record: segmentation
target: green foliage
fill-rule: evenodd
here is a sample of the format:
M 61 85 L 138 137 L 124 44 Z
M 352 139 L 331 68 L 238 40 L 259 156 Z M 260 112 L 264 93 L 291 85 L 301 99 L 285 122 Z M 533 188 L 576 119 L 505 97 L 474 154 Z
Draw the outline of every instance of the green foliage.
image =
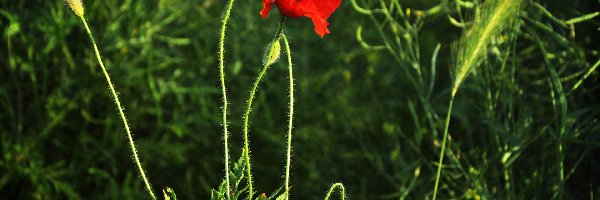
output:
M 244 179 L 245 166 L 246 166 L 245 160 L 245 156 L 240 156 L 237 162 L 235 162 L 232 169 L 229 174 L 230 175 L 229 180 L 232 184 L 230 188 L 230 195 L 231 199 L 239 199 L 242 194 L 248 190 L 248 186 L 242 186 L 240 185 Z M 211 196 L 211 200 L 219 200 L 226 199 L 226 195 L 227 189 L 226 185 L 227 181 L 225 178 L 219 186 L 217 190 L 212 189 Z
M 167 200 L 177 200 L 177 198 L 175 193 L 172 188 L 167 187 L 166 190 L 167 191 L 163 190 L 164 199 Z
M 484 3 L 476 10 L 474 19 L 464 34 L 459 43 L 457 67 L 454 73 L 454 82 L 452 88 L 448 109 L 445 121 L 443 136 L 439 158 L 433 195 L 433 199 L 436 199 L 438 190 L 445 153 L 446 145 L 448 138 L 448 130 L 455 96 L 462 82 L 466 79 L 468 74 L 480 65 L 481 60 L 483 60 L 490 43 L 502 33 L 505 29 L 513 24 L 513 22 L 518 16 L 522 2 L 521 0 L 489 0 Z
M 572 143 L 566 148 L 564 135 L 571 131 L 582 131 L 570 123 L 598 118 L 596 106 L 581 104 L 576 96 L 568 97 L 569 88 L 563 85 L 575 85 L 584 78 L 587 71 L 594 70 L 598 55 L 596 51 L 582 47 L 592 45 L 584 40 L 589 39 L 590 29 L 581 26 L 576 29 L 565 25 L 565 21 L 555 17 L 554 13 L 565 19 L 586 19 L 592 16 L 589 11 L 559 10 L 550 3 L 543 5 L 535 1 L 526 2 L 521 12 L 501 12 L 502 17 L 510 17 L 514 25 L 507 27 L 509 23 L 500 24 L 506 30 L 492 28 L 495 36 L 485 39 L 486 27 L 466 34 L 463 39 L 450 33 L 466 28 L 483 27 L 494 25 L 488 22 L 482 23 L 476 19 L 494 19 L 485 4 L 496 1 L 471 2 L 465 1 L 416 2 L 408 1 L 362 1 L 351 1 L 357 11 L 371 18 L 373 28 L 361 27 L 357 28 L 357 38 L 361 45 L 371 51 L 385 50 L 398 64 L 392 65 L 404 72 L 403 81 L 408 87 L 402 87 L 397 93 L 407 95 L 404 106 L 397 106 L 398 113 L 411 113 L 402 122 L 383 124 L 383 130 L 392 133 L 397 132 L 404 136 L 399 138 L 394 148 L 379 150 L 389 152 L 390 159 L 373 159 L 372 163 L 380 168 L 379 177 L 389 179 L 388 183 L 398 190 L 383 197 L 420 199 L 433 194 L 432 186 L 436 176 L 431 176 L 432 167 L 442 167 L 440 198 L 452 198 L 466 194 L 471 197 L 489 199 L 554 198 L 584 196 L 580 191 L 568 190 L 576 186 L 566 186 L 569 182 L 561 178 L 569 163 L 574 164 L 573 160 L 584 162 L 580 153 L 595 145 L 585 147 Z M 444 156 L 450 158 L 450 162 L 440 166 L 431 152 L 439 152 L 441 146 L 438 133 L 449 127 L 449 147 Z M 470 71 L 473 81 L 466 81 L 463 94 L 458 96 L 452 114 L 446 112 L 448 100 Z M 452 57 L 451 50 L 469 52 L 479 52 L 478 61 L 466 68 L 460 66 L 466 59 Z M 363 145 L 372 152 L 370 158 L 384 154 L 373 150 L 381 141 Z M 467 46 L 476 47 L 477 41 L 489 42 L 489 46 L 477 51 Z M 582 118 L 574 117 L 569 119 L 569 113 L 576 113 L 584 110 L 589 116 Z M 541 51 L 537 38 L 547 38 L 546 42 L 541 39 L 543 48 L 552 48 L 555 53 Z M 592 187 L 585 194 L 595 194 L 598 189 Z M 431 57 L 431 62 L 420 57 L 422 53 Z M 571 172 L 575 173 L 580 163 L 571 166 Z M 442 75 L 452 74 L 452 80 L 446 80 Z M 396 133 L 384 138 L 392 141 Z M 439 42 L 444 48 L 438 52 L 440 46 L 432 47 Z M 438 113 L 448 115 L 446 122 Z M 591 137 L 597 139 L 591 131 L 585 138 Z M 583 3 L 561 6 L 582 6 Z M 597 21 L 586 26 L 598 26 Z M 449 71 L 450 67 L 456 67 L 458 71 Z M 435 164 L 424 165 L 424 160 Z M 480 64 L 481 68 L 477 71 L 475 66 Z M 404 169 L 399 173 L 393 169 Z M 569 148 L 576 152 L 567 153 Z M 557 74 L 552 75 L 552 67 Z M 544 168 L 539 163 L 546 163 Z M 549 182 L 540 181 L 553 179 Z
M 346 197 L 354 199 L 425 199 L 432 196 L 446 114 L 459 60 L 453 52 L 485 1 L 465 0 L 346 0 L 330 20 L 331 34 L 322 39 L 315 35 L 310 20 L 303 18 L 287 20 L 285 30 L 293 50 L 295 86 L 294 144 L 290 199 L 320 198 L 333 182 L 344 182 Z M 598 1 L 558 1 L 526 0 L 513 24 L 490 39 L 477 68 L 470 70 L 454 102 L 438 196 L 442 199 L 578 199 L 599 198 L 598 179 L 600 136 L 600 108 L 596 97 L 600 89 L 598 67 Z M 63 1 L 19 0 L 0 0 L 0 195 L 12 199 L 148 199 L 130 153 L 124 131 L 84 30 Z M 224 179 L 222 99 L 219 76 L 219 29 L 228 2 L 215 0 L 150 2 L 105 0 L 85 2 L 85 11 L 132 128 L 145 169 L 155 188 L 172 187 L 180 199 L 223 199 L 226 191 L 220 181 Z M 282 188 L 287 146 L 288 92 L 287 61 L 272 64 L 256 96 L 250 121 L 254 186 L 259 198 L 277 199 L 285 196 Z M 230 154 L 238 159 L 243 152 L 243 116 L 248 92 L 263 61 L 262 52 L 273 38 L 278 18 L 261 19 L 259 13 L 261 1 L 236 1 L 225 39 L 227 86 L 229 104 Z M 230 171 L 239 183 L 234 191 L 242 198 L 247 194 L 243 161 L 236 160 Z
M 231 187 L 230 196 L 232 200 L 242 199 L 242 195 L 249 192 L 248 190 L 248 186 L 243 184 L 244 179 L 245 175 L 245 167 L 246 165 L 245 160 L 245 156 L 240 156 L 237 162 L 235 162 L 232 169 L 230 170 L 229 175 L 230 175 L 229 179 L 232 184 Z M 224 179 L 217 189 L 211 191 L 211 200 L 220 200 L 227 199 L 226 196 L 227 187 L 226 186 L 226 180 Z M 263 199 L 267 200 L 274 199 L 277 195 L 277 200 L 281 199 L 281 196 L 286 197 L 283 195 L 278 195 L 282 188 L 280 187 L 273 192 L 268 198 L 264 193 L 258 196 L 257 199 Z

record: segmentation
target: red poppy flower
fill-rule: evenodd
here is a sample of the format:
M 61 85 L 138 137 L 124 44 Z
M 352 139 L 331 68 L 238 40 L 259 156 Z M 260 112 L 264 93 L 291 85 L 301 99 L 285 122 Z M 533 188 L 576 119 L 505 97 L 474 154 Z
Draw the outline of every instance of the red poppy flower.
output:
M 322 37 L 326 34 L 329 34 L 330 32 L 327 28 L 328 24 L 327 19 L 339 6 L 342 0 L 263 0 L 264 7 L 260 13 L 263 18 L 267 17 L 271 9 L 272 4 L 276 4 L 281 14 L 284 16 L 292 18 L 296 18 L 304 16 L 310 18 L 313 22 L 316 33 Z

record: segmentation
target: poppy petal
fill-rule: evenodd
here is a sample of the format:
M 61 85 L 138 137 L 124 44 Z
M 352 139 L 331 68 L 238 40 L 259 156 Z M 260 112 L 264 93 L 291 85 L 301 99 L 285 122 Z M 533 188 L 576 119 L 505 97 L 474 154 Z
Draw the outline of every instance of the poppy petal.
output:
M 260 12 L 261 16 L 266 19 L 271 9 L 272 4 L 276 4 L 281 15 L 292 18 L 295 18 L 303 16 L 307 17 L 311 19 L 314 25 L 315 32 L 323 38 L 325 34 L 329 34 L 331 32 L 327 28 L 329 24 L 327 20 L 332 13 L 340 6 L 342 0 L 263 0 L 263 4 L 264 8 Z
M 266 19 L 271 9 L 272 3 L 273 5 L 273 0 L 263 0 L 263 6 L 264 6 L 262 10 L 260 11 L 260 15 L 264 18 Z
M 314 25 L 314 28 L 315 32 L 323 38 L 325 34 L 329 34 L 330 32 L 328 28 L 327 28 L 329 24 L 326 19 L 323 18 L 319 16 L 315 16 L 314 14 L 310 14 L 306 16 L 310 18 L 311 18 L 312 21 Z
M 316 31 L 322 38 L 325 34 L 329 34 L 330 32 L 327 27 L 329 24 L 326 19 L 340 6 L 341 0 L 304 0 L 303 8 L 305 12 L 305 16 L 311 18 L 313 22 Z
M 274 1 L 278 8 L 281 14 L 286 17 L 295 18 L 303 16 L 305 12 L 303 8 L 305 3 L 308 0 L 271 0 Z
M 341 0 L 304 0 L 309 4 L 304 8 L 307 9 L 309 13 L 310 12 L 315 12 L 325 19 L 326 19 L 338 8 L 341 3 Z

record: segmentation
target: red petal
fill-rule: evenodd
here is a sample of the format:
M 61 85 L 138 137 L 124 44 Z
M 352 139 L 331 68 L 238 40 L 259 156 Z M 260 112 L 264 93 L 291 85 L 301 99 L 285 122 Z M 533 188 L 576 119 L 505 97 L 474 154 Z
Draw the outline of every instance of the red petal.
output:
M 312 21 L 314 25 L 315 32 L 323 38 L 325 34 L 329 34 L 330 32 L 327 27 L 328 27 L 329 23 L 324 19 L 320 17 L 316 16 L 306 16 L 310 18 L 311 18 Z
M 327 28 L 328 24 L 327 19 L 339 6 L 342 0 L 303 0 L 305 16 L 311 18 L 313 22 L 316 31 L 322 38 L 325 34 L 329 34 L 331 32 Z
M 306 13 L 312 13 L 310 12 L 318 13 L 318 15 L 325 19 L 326 19 L 338 8 L 341 3 L 341 0 L 302 0 L 306 2 L 304 9 Z
M 264 6 L 262 10 L 261 9 L 260 14 L 263 18 L 267 18 L 268 15 L 271 9 L 271 6 L 273 2 L 272 0 L 263 0 L 263 6 Z
M 276 4 L 280 13 L 284 16 L 292 18 L 303 16 L 310 17 L 313 23 L 316 33 L 322 37 L 326 34 L 329 34 L 327 18 L 338 8 L 341 3 L 341 0 L 263 0 L 263 4 L 264 8 L 260 13 L 263 18 L 267 17 L 270 11 L 272 4 Z
M 287 17 L 294 18 L 304 16 L 305 12 L 304 9 L 304 5 L 307 0 L 272 0 L 275 1 L 279 10 L 282 15 Z

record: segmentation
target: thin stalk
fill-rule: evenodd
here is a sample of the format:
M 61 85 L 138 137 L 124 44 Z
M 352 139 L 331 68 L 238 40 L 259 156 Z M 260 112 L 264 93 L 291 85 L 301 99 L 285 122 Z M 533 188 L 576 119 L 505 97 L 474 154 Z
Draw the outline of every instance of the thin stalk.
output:
M 219 65 L 220 81 L 221 85 L 223 102 L 222 111 L 223 136 L 224 142 L 224 153 L 225 171 L 226 187 L 227 191 L 226 193 L 227 199 L 230 199 L 230 192 L 229 165 L 229 160 L 228 137 L 229 133 L 228 132 L 227 113 L 228 103 L 225 83 L 224 62 L 224 47 L 226 28 L 227 23 L 229 19 L 232 7 L 235 0 L 230 0 L 227 8 L 225 14 L 222 25 L 220 34 L 219 49 Z
M 576 90 L 583 82 L 585 80 L 595 71 L 598 66 L 600 66 L 600 60 L 599 60 L 590 68 L 589 69 L 583 77 L 576 82 L 573 87 L 568 94 L 569 94 Z
M 340 193 L 341 197 L 342 200 L 345 200 L 345 188 L 342 183 L 336 183 L 332 185 L 329 190 L 327 194 L 326 195 L 325 200 L 328 200 L 333 192 L 333 190 L 337 187 L 341 188 L 340 189 Z
M 448 134 L 448 131 L 454 98 L 460 86 L 467 77 L 471 71 L 475 69 L 484 58 L 488 47 L 493 39 L 501 33 L 519 11 L 520 4 L 523 0 L 491 0 L 482 4 L 480 11 L 475 17 L 474 24 L 470 29 L 466 31 L 461 42 L 461 47 L 458 54 L 458 66 L 455 72 L 454 81 L 451 92 L 451 96 L 445 123 L 444 133 L 442 143 L 434 189 L 433 199 L 436 200 L 441 173 Z
M 103 73 L 108 84 L 113 97 L 118 108 L 119 114 L 124 125 L 127 135 L 130 147 L 132 151 L 135 162 L 144 182 L 146 188 L 152 199 L 156 199 L 156 198 L 152 191 L 151 187 L 143 169 L 133 140 L 129 126 L 119 99 L 109 75 L 103 63 L 98 49 L 94 38 L 83 15 L 80 16 L 80 18 L 83 23 L 86 30 L 92 42 L 97 59 L 101 67 Z
M 550 61 L 545 55 L 548 55 L 548 53 L 544 47 L 542 42 L 540 38 L 536 38 L 540 49 L 544 56 L 543 57 L 547 68 L 550 73 L 550 81 L 552 86 L 551 95 L 554 99 L 553 100 L 553 104 L 558 107 L 557 110 L 560 114 L 559 132 L 557 136 L 557 148 L 558 152 L 557 159 L 557 171 L 559 178 L 559 191 L 558 198 L 563 200 L 564 196 L 565 179 L 564 172 L 564 166 L 565 154 L 563 136 L 565 135 L 567 123 L 567 114 L 568 109 L 567 105 L 566 94 L 554 65 Z M 554 97 L 554 92 L 559 97 Z
M 287 54 L 288 61 L 289 81 L 289 114 L 287 140 L 287 152 L 285 182 L 285 186 L 286 200 L 289 199 L 289 189 L 290 191 L 289 182 L 289 178 L 291 163 L 291 154 L 292 144 L 291 146 L 292 138 L 293 119 L 294 111 L 294 86 L 293 69 L 292 65 L 291 52 L 289 47 L 289 43 L 285 34 L 282 34 L 282 38 L 283 38 Z
M 248 185 L 249 194 L 250 200 L 252 196 L 254 191 L 253 189 L 250 159 L 249 150 L 248 127 L 249 120 L 249 116 L 251 111 L 253 100 L 255 96 L 259 84 L 266 73 L 267 70 L 270 65 L 269 59 L 272 57 L 273 53 L 274 45 L 279 39 L 283 29 L 283 25 L 286 17 L 283 17 L 280 22 L 276 32 L 275 36 L 270 44 L 269 50 L 267 56 L 267 60 L 263 63 L 263 67 L 256 79 L 254 83 L 248 99 L 248 105 L 247 105 L 244 117 L 243 133 L 244 137 L 244 148 L 243 152 L 245 157 Z
M 441 178 L 441 173 L 443 162 L 447 139 L 450 120 L 453 104 L 453 103 L 457 90 L 453 89 L 452 91 L 448 109 L 445 121 L 445 125 L 442 142 L 441 147 L 441 151 L 439 157 L 437 172 L 434 189 L 433 198 L 431 199 L 436 199 L 439 184 L 440 176 Z

